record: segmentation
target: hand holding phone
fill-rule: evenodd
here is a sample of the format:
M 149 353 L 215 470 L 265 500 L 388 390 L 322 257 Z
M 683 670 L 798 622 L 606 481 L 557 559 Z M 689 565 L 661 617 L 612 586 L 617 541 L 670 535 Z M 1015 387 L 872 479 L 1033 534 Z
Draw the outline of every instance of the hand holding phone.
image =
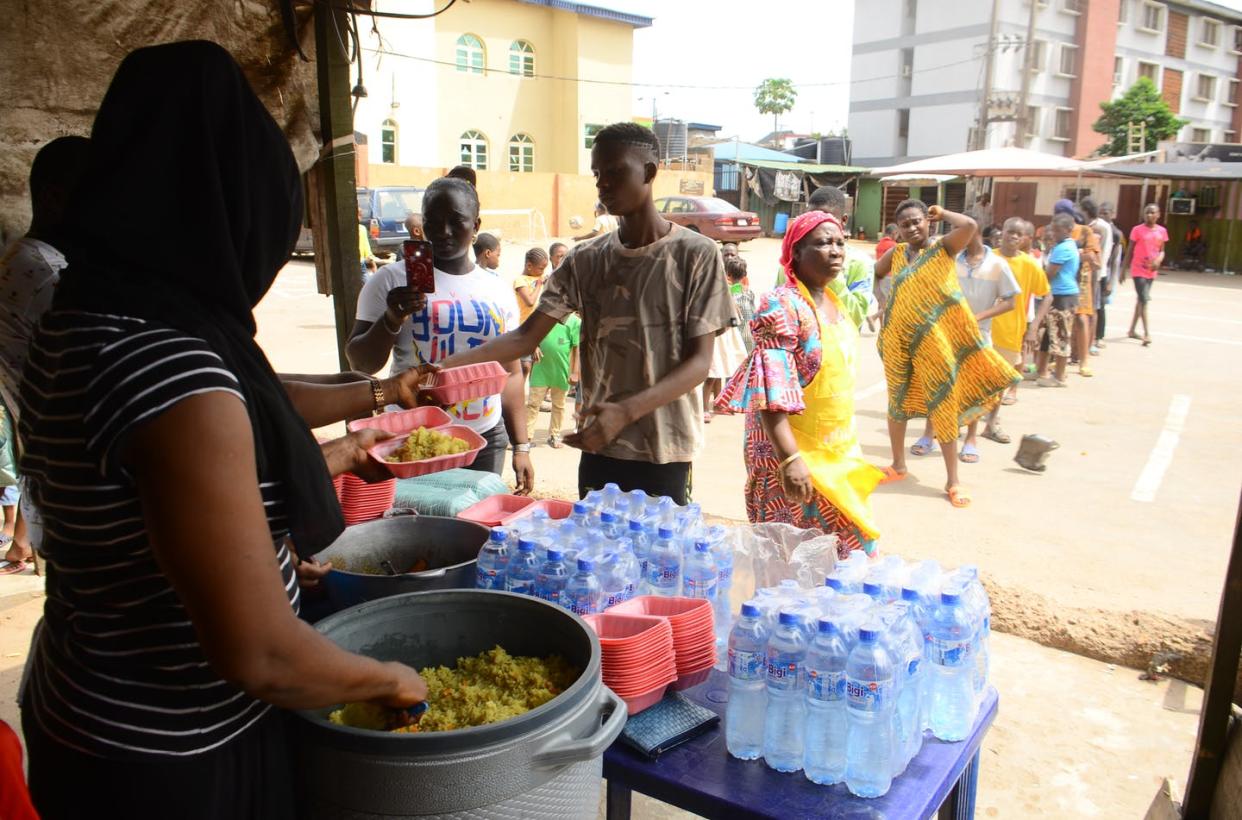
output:
M 431 243 L 425 240 L 407 240 L 402 243 L 407 279 L 407 286 L 417 293 L 429 294 L 435 292 L 434 264 L 432 247 Z

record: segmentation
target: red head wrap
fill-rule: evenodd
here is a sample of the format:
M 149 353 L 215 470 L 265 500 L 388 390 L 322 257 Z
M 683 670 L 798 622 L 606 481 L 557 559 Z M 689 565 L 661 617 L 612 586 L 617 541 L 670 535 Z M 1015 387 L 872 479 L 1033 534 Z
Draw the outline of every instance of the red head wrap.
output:
M 793 268 L 793 250 L 796 244 L 813 231 L 824 222 L 831 222 L 843 231 L 843 227 L 839 219 L 833 215 L 819 210 L 813 210 L 804 213 L 796 218 L 789 224 L 782 243 L 780 263 L 785 273 L 787 285 L 791 287 L 797 287 L 797 281 Z

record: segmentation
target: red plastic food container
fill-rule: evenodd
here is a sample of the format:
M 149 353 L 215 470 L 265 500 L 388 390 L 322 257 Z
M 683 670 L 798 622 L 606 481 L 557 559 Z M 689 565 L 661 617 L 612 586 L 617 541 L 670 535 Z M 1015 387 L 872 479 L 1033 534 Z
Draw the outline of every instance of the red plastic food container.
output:
M 371 458 L 384 466 L 397 478 L 408 478 L 468 466 L 473 463 L 478 454 L 486 445 L 486 441 L 478 433 L 465 426 L 450 425 L 438 428 L 438 432 L 463 440 L 469 445 L 470 449 L 463 453 L 436 457 L 420 461 L 392 463 L 384 460 L 404 443 L 404 439 L 399 437 L 376 445 L 368 451 Z
M 369 418 L 359 419 L 349 422 L 348 429 L 351 433 L 362 429 L 375 428 L 391 433 L 407 435 L 420 427 L 435 429 L 451 425 L 454 421 L 445 411 L 437 407 L 428 406 L 405 410 L 386 412 Z
M 520 517 L 535 505 L 536 501 L 527 497 L 503 494 L 498 494 L 485 499 L 458 513 L 457 517 L 479 523 L 489 527 L 504 526 Z
M 502 393 L 509 375 L 508 370 L 496 362 L 485 362 L 477 364 L 445 369 L 432 374 L 427 386 L 422 389 L 442 405 L 449 405 Z

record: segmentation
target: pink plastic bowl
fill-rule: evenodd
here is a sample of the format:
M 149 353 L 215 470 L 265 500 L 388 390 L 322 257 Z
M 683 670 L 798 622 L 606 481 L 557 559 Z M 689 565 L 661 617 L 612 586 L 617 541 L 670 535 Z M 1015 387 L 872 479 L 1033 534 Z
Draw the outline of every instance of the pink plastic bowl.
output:
M 461 467 L 466 467 L 473 463 L 478 454 L 486 445 L 486 441 L 479 434 L 467 427 L 452 425 L 439 428 L 438 432 L 466 441 L 470 449 L 463 453 L 436 457 L 415 462 L 391 463 L 384 459 L 403 444 L 403 438 L 397 438 L 377 444 L 368 451 L 371 458 L 384 466 L 397 478 L 409 478 Z
M 458 513 L 457 517 L 479 523 L 489 527 L 503 526 L 520 517 L 536 504 L 534 500 L 522 496 L 499 494 L 485 499 Z
M 436 429 L 453 424 L 452 418 L 440 407 L 426 406 L 405 410 L 386 412 L 369 418 L 359 419 L 349 422 L 348 427 L 350 432 L 371 428 L 383 430 L 390 433 L 406 435 L 420 427 Z
M 441 404 L 449 405 L 502 393 L 509 375 L 507 369 L 495 361 L 482 363 L 437 371 L 431 377 L 428 384 L 423 390 Z

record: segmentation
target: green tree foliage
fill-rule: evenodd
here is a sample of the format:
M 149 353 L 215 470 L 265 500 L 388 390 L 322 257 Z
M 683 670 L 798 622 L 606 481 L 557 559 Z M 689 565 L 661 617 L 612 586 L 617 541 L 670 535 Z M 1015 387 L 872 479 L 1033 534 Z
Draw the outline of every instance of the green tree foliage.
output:
M 773 132 L 777 130 L 778 116 L 793 109 L 798 92 L 789 78 L 768 78 L 755 88 L 754 103 L 758 111 L 763 114 L 772 114 L 774 119 Z
M 1102 115 L 1093 125 L 1093 129 L 1109 138 L 1109 142 L 1099 149 L 1098 153 L 1105 156 L 1124 156 L 1128 151 L 1128 128 L 1130 123 L 1146 123 L 1144 152 L 1155 150 L 1158 142 L 1175 137 L 1178 131 L 1189 122 L 1175 116 L 1152 81 L 1143 76 L 1120 98 L 1114 101 L 1101 103 Z

